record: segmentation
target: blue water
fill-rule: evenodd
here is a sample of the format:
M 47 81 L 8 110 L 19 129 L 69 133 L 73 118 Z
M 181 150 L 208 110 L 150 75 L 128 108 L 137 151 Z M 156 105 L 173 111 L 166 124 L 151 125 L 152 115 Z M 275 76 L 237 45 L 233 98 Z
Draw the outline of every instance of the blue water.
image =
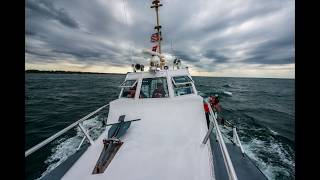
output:
M 295 143 L 294 139 L 295 119 L 295 80 L 281 79 L 236 78 L 200 77 L 193 77 L 198 91 L 203 96 L 218 94 L 221 96 L 222 116 L 238 126 L 240 139 L 242 141 L 245 151 L 269 179 L 295 179 Z M 25 100 L 26 117 L 25 121 L 26 135 L 26 141 L 25 148 L 26 150 L 33 146 L 74 122 L 92 111 L 118 97 L 119 90 L 118 86 L 124 79 L 126 75 L 96 74 L 58 74 L 26 73 Z M 33 179 L 38 178 L 56 166 L 68 156 L 75 152 L 75 150 L 81 140 L 81 134 L 76 130 L 62 137 L 35 153 L 29 156 L 26 161 L 26 179 Z M 98 118 L 91 118 L 85 126 L 90 127 L 99 126 L 101 122 Z M 226 128 L 222 130 L 227 135 L 232 136 L 230 129 Z

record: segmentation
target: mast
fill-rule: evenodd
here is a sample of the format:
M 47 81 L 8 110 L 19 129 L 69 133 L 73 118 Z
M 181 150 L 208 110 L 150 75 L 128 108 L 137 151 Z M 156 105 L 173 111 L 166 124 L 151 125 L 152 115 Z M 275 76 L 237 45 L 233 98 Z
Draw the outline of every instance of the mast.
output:
M 155 0 L 152 2 L 153 6 L 152 4 L 151 8 L 155 8 L 156 15 L 157 25 L 154 27 L 157 31 L 158 37 L 159 35 L 158 42 L 159 50 L 159 54 L 161 54 L 161 42 L 162 38 L 160 28 L 161 30 L 161 26 L 159 22 L 159 16 L 158 11 L 160 6 L 162 6 L 162 4 L 160 4 L 160 0 Z M 165 62 L 164 58 L 160 58 L 160 69 L 162 69 L 165 64 Z

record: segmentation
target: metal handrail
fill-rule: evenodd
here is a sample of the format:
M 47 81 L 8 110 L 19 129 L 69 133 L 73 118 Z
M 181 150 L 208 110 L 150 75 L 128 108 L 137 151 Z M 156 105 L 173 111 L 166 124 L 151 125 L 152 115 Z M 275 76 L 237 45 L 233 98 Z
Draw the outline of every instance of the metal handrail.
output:
M 92 143 L 93 145 L 93 141 L 87 133 L 86 131 L 80 123 L 81 123 L 86 120 L 93 115 L 100 111 L 104 108 L 110 105 L 108 104 L 105 105 L 90 113 L 84 117 L 73 123 L 67 127 L 60 131 L 36 145 L 29 149 L 30 150 L 25 151 L 25 157 L 26 157 L 49 143 L 55 139 L 68 131 L 73 128 L 77 126 L 81 127 L 80 128 L 88 139 L 91 145 Z
M 229 178 L 229 180 L 236 180 L 238 179 L 233 166 L 231 159 L 224 141 L 221 133 L 216 119 L 217 119 L 217 117 L 216 113 L 214 113 L 210 105 L 207 101 L 205 101 L 207 104 L 209 108 L 210 113 L 209 117 L 209 121 L 210 119 L 211 123 L 214 123 L 215 128 L 218 141 L 219 141 L 219 145 L 223 156 L 224 162 L 226 166 L 227 171 Z
M 234 143 L 238 145 L 240 148 L 242 154 L 244 155 L 244 151 L 240 140 L 236 130 L 236 127 L 233 127 L 233 139 Z

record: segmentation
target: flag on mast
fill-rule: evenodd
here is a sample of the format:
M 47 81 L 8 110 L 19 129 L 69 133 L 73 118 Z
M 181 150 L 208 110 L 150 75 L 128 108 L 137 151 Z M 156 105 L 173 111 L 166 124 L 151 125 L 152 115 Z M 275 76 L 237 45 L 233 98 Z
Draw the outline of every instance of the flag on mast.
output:
M 151 35 L 151 42 L 156 42 L 160 40 L 160 37 L 158 33 L 155 33 Z
M 158 48 L 158 45 L 156 45 L 152 47 L 152 51 L 156 52 Z

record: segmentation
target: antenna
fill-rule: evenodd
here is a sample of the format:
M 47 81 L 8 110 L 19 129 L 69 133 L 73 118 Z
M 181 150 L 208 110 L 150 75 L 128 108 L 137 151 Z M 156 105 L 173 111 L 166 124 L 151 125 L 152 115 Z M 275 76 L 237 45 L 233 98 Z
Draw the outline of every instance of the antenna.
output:
M 162 35 L 160 30 L 161 28 L 159 21 L 159 16 L 158 11 L 160 6 L 162 6 L 162 4 L 160 4 L 160 0 L 156 0 L 152 1 L 152 3 L 153 5 L 149 8 L 155 8 L 156 16 L 157 24 L 154 28 L 157 30 L 157 34 L 159 38 L 158 38 L 159 54 L 161 54 L 161 45 Z M 164 58 L 160 58 L 160 69 L 164 69 L 163 68 L 165 64 L 165 60 Z
M 159 24 L 159 17 L 158 10 L 161 5 L 162 7 L 162 4 L 160 4 L 160 0 L 155 0 L 151 3 L 154 4 L 150 7 L 152 8 L 156 8 L 155 9 L 156 14 L 157 26 L 155 26 L 155 30 L 156 29 L 158 34 L 160 37 L 158 41 L 159 48 L 159 52 L 161 55 L 161 42 L 162 38 L 160 28 L 161 30 L 161 26 Z
M 171 41 L 171 49 L 172 57 L 173 55 L 175 61 L 176 58 L 174 54 L 172 42 L 172 39 Z M 175 65 L 175 64 L 173 60 L 173 70 Z

